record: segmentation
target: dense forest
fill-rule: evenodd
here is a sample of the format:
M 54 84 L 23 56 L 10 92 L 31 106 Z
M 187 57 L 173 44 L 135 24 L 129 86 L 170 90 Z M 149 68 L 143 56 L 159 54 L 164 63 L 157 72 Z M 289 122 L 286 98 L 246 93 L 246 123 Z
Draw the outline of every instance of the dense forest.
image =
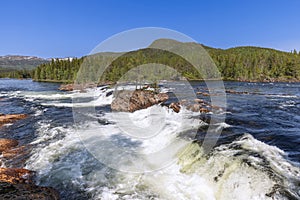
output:
M 62 82 L 70 82 L 74 81 L 75 78 L 77 73 L 80 68 L 82 61 L 83 63 L 83 58 L 79 59 L 75 58 L 71 60 L 69 59 L 64 60 L 58 59 L 52 59 L 52 61 L 51 62 L 42 64 L 39 66 L 34 70 L 32 78 L 37 81 Z
M 88 81 L 116 81 L 128 71 L 140 65 L 151 63 L 155 63 L 170 66 L 177 70 L 179 73 L 189 79 L 215 78 L 218 75 L 212 72 L 206 77 L 200 74 L 193 68 L 191 64 L 181 57 L 170 52 L 157 49 L 147 48 L 126 53 L 119 57 L 114 53 L 106 53 L 83 57 L 79 59 L 65 60 L 53 59 L 51 62 L 42 64 L 35 69 L 32 73 L 28 73 L 34 80 L 41 81 L 72 82 L 77 79 Z M 203 46 L 210 56 L 216 65 L 224 80 L 253 81 L 300 81 L 300 52 L 295 51 L 291 52 L 284 52 L 268 48 L 250 47 L 239 47 L 227 49 L 219 49 Z M 159 74 L 164 77 L 168 76 L 175 79 L 178 78 L 173 74 L 167 74 L 162 72 Z M 80 74 L 85 74 L 86 77 L 76 77 L 79 70 L 83 70 Z M 108 65 L 105 71 L 100 72 L 100 66 Z M 150 70 L 142 73 L 150 74 Z M 101 73 L 103 77 L 97 77 Z
M 289 80 L 293 81 L 300 80 L 300 51 L 298 54 L 296 50 L 292 52 L 286 52 L 278 51 L 273 49 L 254 47 L 238 47 L 236 48 L 232 48 L 225 50 L 219 49 L 207 48 L 207 50 L 214 61 L 218 67 L 224 79 L 240 80 L 267 81 L 284 81 Z

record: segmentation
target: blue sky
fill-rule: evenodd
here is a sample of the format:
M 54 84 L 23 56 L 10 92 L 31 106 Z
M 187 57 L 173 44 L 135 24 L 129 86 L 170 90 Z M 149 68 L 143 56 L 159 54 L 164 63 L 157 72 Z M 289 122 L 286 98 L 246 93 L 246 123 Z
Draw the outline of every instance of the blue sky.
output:
M 1 0 L 0 5 L 0 55 L 14 54 L 27 55 L 33 55 L 47 58 L 52 57 L 83 56 L 87 54 L 102 41 L 115 34 L 129 29 L 143 27 L 160 27 L 172 29 L 181 32 L 206 45 L 220 48 L 224 48 L 245 45 L 269 47 L 287 51 L 294 49 L 300 50 L 300 0 L 294 0 L 218 0 L 195 1 L 163 0 L 124 0 L 82 1 L 74 0 L 70 1 L 46 0 Z

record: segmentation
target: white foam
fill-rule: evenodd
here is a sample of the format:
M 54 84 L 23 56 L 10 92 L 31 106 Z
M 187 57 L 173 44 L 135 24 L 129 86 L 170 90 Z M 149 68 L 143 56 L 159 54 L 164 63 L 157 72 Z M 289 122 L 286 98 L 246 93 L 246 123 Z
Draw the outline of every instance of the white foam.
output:
M 88 137 L 79 138 L 74 127 L 51 127 L 51 121 L 42 121 L 37 124 L 37 139 L 31 143 L 34 147 L 32 155 L 27 162 L 26 168 L 38 171 L 38 182 L 46 179 L 53 180 L 55 184 L 71 184 L 82 189 L 91 195 L 93 199 L 150 199 L 196 199 L 210 200 L 253 199 L 283 199 L 282 195 L 275 193 L 271 198 L 265 194 L 271 194 L 275 185 L 280 184 L 293 190 L 295 186 L 290 181 L 299 177 L 299 168 L 295 167 L 284 158 L 285 152 L 276 147 L 270 146 L 257 140 L 248 134 L 241 138 L 229 144 L 219 146 L 208 156 L 204 156 L 202 151 L 196 143 L 191 144 L 188 140 L 184 143 L 186 151 L 181 148 L 176 149 L 172 162 L 165 165 L 162 169 L 142 174 L 118 171 L 105 167 L 99 168 L 90 166 L 96 166 L 97 160 L 93 159 L 81 143 L 81 140 L 92 138 L 91 145 L 99 144 L 93 147 L 97 149 L 102 162 L 110 161 L 118 165 L 127 165 L 127 169 L 135 169 L 139 167 L 145 167 L 149 172 L 153 165 L 153 160 L 144 160 L 141 164 L 139 159 L 131 161 L 126 153 L 132 151 L 141 156 L 157 152 L 163 154 L 166 147 L 178 140 L 178 136 L 183 132 L 195 129 L 204 124 L 195 118 L 195 113 L 188 111 L 183 107 L 178 114 L 167 108 L 156 105 L 146 109 L 137 111 L 133 113 L 120 113 L 116 112 L 108 113 L 96 118 L 110 122 L 110 124 L 100 124 L 96 122 L 88 122 L 79 126 L 78 132 L 80 136 L 84 135 Z M 284 177 L 283 182 L 278 182 L 279 179 L 274 179 L 269 176 L 267 166 L 271 169 L 275 176 Z M 157 130 L 153 125 L 156 119 L 163 121 Z M 227 123 L 219 123 L 219 127 L 229 127 Z M 115 147 L 105 146 L 107 141 L 111 142 Z M 141 136 L 136 130 L 144 130 Z M 126 119 L 120 128 L 124 116 Z M 265 166 L 265 160 L 270 165 Z M 150 130 L 157 134 L 152 135 Z M 102 139 L 103 143 L 96 142 Z M 244 163 L 246 159 L 250 164 Z M 132 129 L 133 124 L 136 128 Z
M 113 100 L 113 95 L 109 95 L 107 96 L 108 93 L 113 92 L 113 89 L 103 88 L 95 88 L 91 89 L 87 89 L 86 92 L 80 92 L 69 94 L 69 97 L 72 97 L 73 101 L 72 103 L 62 103 L 57 101 L 55 102 L 50 102 L 40 103 L 45 106 L 65 107 L 87 107 L 102 106 L 110 104 Z M 81 102 L 80 98 L 81 99 L 85 99 L 83 98 L 93 98 L 93 100 L 84 102 Z
M 299 96 L 295 95 L 281 94 L 267 94 L 266 96 L 272 97 L 287 98 L 299 98 Z
M 283 158 L 284 152 L 276 147 L 270 146 L 253 138 L 251 135 L 246 134 L 244 137 L 227 145 L 222 145 L 215 150 L 207 159 L 201 155 L 202 150 L 195 144 L 191 145 L 182 156 L 179 162 L 186 173 L 196 173 L 209 182 L 212 186 L 216 199 L 242 199 L 285 199 L 279 193 L 273 190 L 276 184 L 283 185 L 287 188 L 293 188 L 293 182 L 289 181 L 299 177 L 299 169 Z M 273 170 L 272 175 L 280 174 L 277 179 L 270 177 L 268 173 L 269 167 Z M 285 176 L 284 181 L 280 182 L 280 176 Z M 257 153 L 261 156 L 260 157 L 252 156 L 252 154 Z M 266 196 L 266 194 L 272 194 L 274 192 L 273 197 Z M 265 160 L 270 163 L 269 166 L 266 165 Z M 195 152 L 201 152 L 197 154 L 195 157 Z M 250 165 L 245 163 L 246 159 Z M 252 153 L 248 156 L 248 151 Z

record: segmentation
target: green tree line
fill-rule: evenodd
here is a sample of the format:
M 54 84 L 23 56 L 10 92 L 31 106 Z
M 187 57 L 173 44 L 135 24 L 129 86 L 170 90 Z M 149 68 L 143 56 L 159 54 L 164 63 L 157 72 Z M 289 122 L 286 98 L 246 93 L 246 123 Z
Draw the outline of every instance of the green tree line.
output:
M 0 70 L 0 78 L 12 78 L 21 79 L 32 78 L 33 76 L 34 71 L 30 70 Z
M 222 75 L 225 79 L 238 80 L 255 80 L 259 81 L 268 80 L 275 80 L 279 81 L 290 80 L 300 80 L 300 55 L 295 49 L 292 53 L 279 51 L 273 49 L 254 47 L 239 47 L 225 50 L 216 49 L 208 48 L 208 52 L 218 67 Z
M 43 81 L 64 82 L 70 82 L 74 81 L 74 80 L 83 60 L 83 58 L 77 59 L 78 58 L 75 58 L 71 59 L 64 60 L 58 59 L 52 59 L 51 62 L 42 64 L 37 67 L 33 72 L 32 74 L 32 78 L 37 81 Z
M 39 66 L 30 74 L 34 80 L 41 81 L 73 82 L 77 78 L 83 81 L 116 81 L 131 69 L 143 64 L 154 63 L 170 66 L 174 68 L 184 76 L 189 79 L 202 79 L 203 77 L 193 68 L 191 64 L 179 56 L 166 51 L 155 49 L 147 48 L 127 53 L 117 58 L 118 54 L 108 53 L 83 57 L 79 59 L 65 60 L 54 59 L 50 62 Z M 251 81 L 300 81 L 300 55 L 297 51 L 289 52 L 284 52 L 272 49 L 256 47 L 237 47 L 224 50 L 212 48 L 204 46 L 219 70 L 223 79 L 228 80 Z M 212 72 L 207 78 L 213 78 L 218 76 Z M 102 66 L 108 65 L 105 71 L 100 72 Z M 83 77 L 77 77 L 78 70 L 83 70 L 79 74 Z M 162 71 L 161 74 L 162 77 L 167 76 Z M 99 74 L 104 76 L 98 77 Z

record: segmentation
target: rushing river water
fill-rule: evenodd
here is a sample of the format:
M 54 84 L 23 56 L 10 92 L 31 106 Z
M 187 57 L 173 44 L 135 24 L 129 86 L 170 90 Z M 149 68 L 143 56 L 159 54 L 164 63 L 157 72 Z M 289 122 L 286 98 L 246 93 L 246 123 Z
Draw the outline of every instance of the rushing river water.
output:
M 96 109 L 94 120 L 83 120 L 75 125 L 73 111 L 74 106 L 81 106 L 71 101 L 75 92 L 62 92 L 57 90 L 59 84 L 33 82 L 29 80 L 0 79 L 0 113 L 8 114 L 15 113 L 26 113 L 30 117 L 0 129 L 1 137 L 18 139 L 21 144 L 31 144 L 32 150 L 25 162 L 16 164 L 7 162 L 5 167 L 23 167 L 36 171 L 36 181 L 38 185 L 52 186 L 60 192 L 62 199 L 196 199 L 202 199 L 206 200 L 215 199 L 300 199 L 300 83 L 260 83 L 224 82 L 225 89 L 249 93 L 227 93 L 226 121 L 215 128 L 224 128 L 217 144 L 209 154 L 204 154 L 200 144 L 205 134 L 205 124 L 209 119 L 209 114 L 196 114 L 183 109 L 177 114 L 166 107 L 154 106 L 156 110 L 165 111 L 166 124 L 161 130 L 161 135 L 149 140 L 130 139 L 128 135 L 124 135 L 117 126 L 115 121 L 118 113 L 111 112 L 110 105 L 113 97 L 111 89 L 103 87 L 88 91 L 90 95 L 86 101 L 92 102 Z M 78 134 L 84 132 L 93 134 L 95 126 L 103 131 L 105 139 L 113 142 L 116 147 L 137 148 L 141 151 L 150 152 L 167 144 L 177 137 L 181 137 L 188 141 L 181 153 L 176 158 L 174 163 L 161 169 L 146 173 L 133 173 L 115 169 L 96 159 L 82 141 Z M 102 159 L 117 163 L 124 155 L 118 155 L 105 146 L 99 145 L 98 149 Z M 144 123 L 151 108 L 129 114 L 130 119 Z M 206 85 L 201 82 L 193 82 L 192 86 L 197 91 Z M 197 129 L 196 137 L 189 137 L 189 130 Z M 175 128 L 181 124 L 183 119 L 188 129 Z

